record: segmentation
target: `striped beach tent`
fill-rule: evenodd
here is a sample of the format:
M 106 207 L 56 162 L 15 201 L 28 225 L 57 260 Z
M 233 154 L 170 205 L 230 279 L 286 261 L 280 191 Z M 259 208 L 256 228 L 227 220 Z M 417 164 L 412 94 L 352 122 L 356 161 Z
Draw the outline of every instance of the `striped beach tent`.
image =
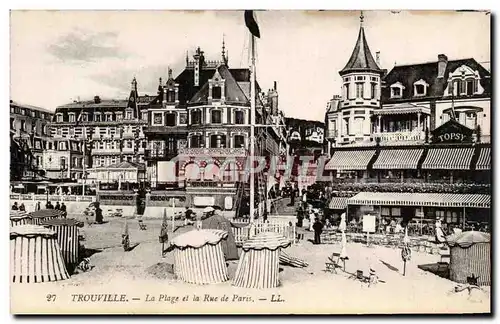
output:
M 54 218 L 51 219 L 40 221 L 40 225 L 55 231 L 57 234 L 57 240 L 61 250 L 66 266 L 70 273 L 71 273 L 79 262 L 79 227 L 83 227 L 83 223 L 74 219 Z
M 450 280 L 460 283 L 467 283 L 467 277 L 478 277 L 478 285 L 491 285 L 491 238 L 490 234 L 476 231 L 467 231 L 456 235 L 452 235 L 447 238 L 447 242 L 450 247 Z
M 57 239 L 57 235 L 55 231 L 36 225 L 20 225 L 10 228 L 10 264 L 11 282 L 16 283 L 35 283 L 64 280 L 69 278 Z
M 63 218 L 65 214 L 65 213 L 59 210 L 53 209 L 43 209 L 29 213 L 29 216 L 33 219 L 33 223 L 34 225 L 38 225 L 43 221 L 44 221 L 55 218 Z
M 280 253 L 281 249 L 290 246 L 291 242 L 278 233 L 272 232 L 261 232 L 244 243 L 242 249 L 243 251 L 240 258 L 233 283 L 233 285 L 238 287 L 263 289 L 274 288 L 279 285 L 279 273 Z
M 227 232 L 220 230 L 202 229 L 200 230 L 193 230 L 182 234 L 174 238 L 170 243 L 174 248 L 174 272 L 177 277 L 185 282 L 196 284 L 214 284 L 224 282 L 228 280 L 227 268 L 221 243 L 222 240 L 227 239 Z
M 32 224 L 32 219 L 26 211 L 19 211 L 11 210 L 10 213 L 10 220 L 11 226 L 24 225 L 28 224 Z

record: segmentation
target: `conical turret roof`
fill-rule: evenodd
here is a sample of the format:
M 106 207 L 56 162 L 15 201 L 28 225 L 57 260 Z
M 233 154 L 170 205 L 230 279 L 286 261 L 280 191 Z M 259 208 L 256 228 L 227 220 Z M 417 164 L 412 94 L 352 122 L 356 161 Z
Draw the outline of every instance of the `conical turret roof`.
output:
M 341 76 L 342 75 L 352 72 L 370 71 L 382 73 L 382 70 L 378 66 L 372 55 L 366 40 L 365 34 L 363 26 L 361 26 L 356 44 L 349 60 L 345 67 L 339 72 Z

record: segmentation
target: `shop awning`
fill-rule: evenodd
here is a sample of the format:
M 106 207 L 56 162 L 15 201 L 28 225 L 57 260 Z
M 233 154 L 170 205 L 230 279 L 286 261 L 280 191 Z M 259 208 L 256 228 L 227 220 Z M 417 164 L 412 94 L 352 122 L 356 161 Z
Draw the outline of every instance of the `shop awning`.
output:
M 375 153 L 375 150 L 365 150 L 361 151 L 338 151 L 334 153 L 330 161 L 325 165 L 325 170 L 366 170 L 369 162 Z
M 430 148 L 426 158 L 422 165 L 422 169 L 436 169 L 459 170 L 469 170 L 471 162 L 474 152 L 474 148 Z
M 476 170 L 490 170 L 491 168 L 491 148 L 487 147 L 489 148 L 481 148 L 480 155 L 476 164 Z
M 332 197 L 329 203 L 329 204 L 328 208 L 331 209 L 338 210 L 342 210 L 346 209 L 347 205 L 347 197 Z
M 386 150 L 382 150 L 376 161 L 373 165 L 373 169 L 417 169 L 417 165 L 420 158 L 423 152 L 423 149 L 390 149 Z
M 491 195 L 481 194 L 458 194 L 436 193 L 405 193 L 383 192 L 362 192 L 347 200 L 348 205 L 373 205 L 396 206 L 410 206 L 433 207 L 463 207 L 486 208 L 490 208 Z

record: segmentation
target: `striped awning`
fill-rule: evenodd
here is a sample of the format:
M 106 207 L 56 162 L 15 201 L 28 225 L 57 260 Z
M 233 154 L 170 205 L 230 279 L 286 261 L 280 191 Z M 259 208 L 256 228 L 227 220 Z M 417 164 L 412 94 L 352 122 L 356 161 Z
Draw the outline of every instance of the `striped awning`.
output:
M 426 158 L 422 165 L 422 169 L 432 169 L 465 170 L 469 170 L 471 162 L 474 152 L 474 148 L 431 148 L 428 153 Z
M 391 150 L 382 150 L 379 155 L 377 159 L 373 165 L 373 169 L 417 169 L 417 165 L 420 158 L 423 152 L 423 149 L 393 149 Z
M 334 153 L 330 161 L 325 165 L 325 170 L 366 170 L 368 164 L 375 153 L 375 150 L 365 150 L 361 151 L 338 151 Z
M 480 155 L 476 164 L 476 170 L 490 170 L 491 168 L 491 148 L 487 147 L 489 148 L 481 148 Z
M 328 209 L 342 210 L 346 209 L 347 205 L 347 197 L 332 197 L 329 203 Z
M 436 193 L 405 193 L 383 192 L 362 192 L 347 200 L 348 205 L 375 205 L 398 206 L 411 206 L 434 207 L 462 207 L 485 208 L 490 208 L 491 196 L 483 194 L 458 194 Z

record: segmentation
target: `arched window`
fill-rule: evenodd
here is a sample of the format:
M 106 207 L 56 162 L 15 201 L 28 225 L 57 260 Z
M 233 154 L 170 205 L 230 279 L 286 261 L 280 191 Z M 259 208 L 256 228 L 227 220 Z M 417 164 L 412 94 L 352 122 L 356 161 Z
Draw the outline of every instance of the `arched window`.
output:
M 198 165 L 194 163 L 190 163 L 185 166 L 185 178 L 188 180 L 196 180 L 200 179 L 200 171 Z
M 216 181 L 220 179 L 220 169 L 216 164 L 212 163 L 206 165 L 204 173 L 204 180 L 211 180 Z

